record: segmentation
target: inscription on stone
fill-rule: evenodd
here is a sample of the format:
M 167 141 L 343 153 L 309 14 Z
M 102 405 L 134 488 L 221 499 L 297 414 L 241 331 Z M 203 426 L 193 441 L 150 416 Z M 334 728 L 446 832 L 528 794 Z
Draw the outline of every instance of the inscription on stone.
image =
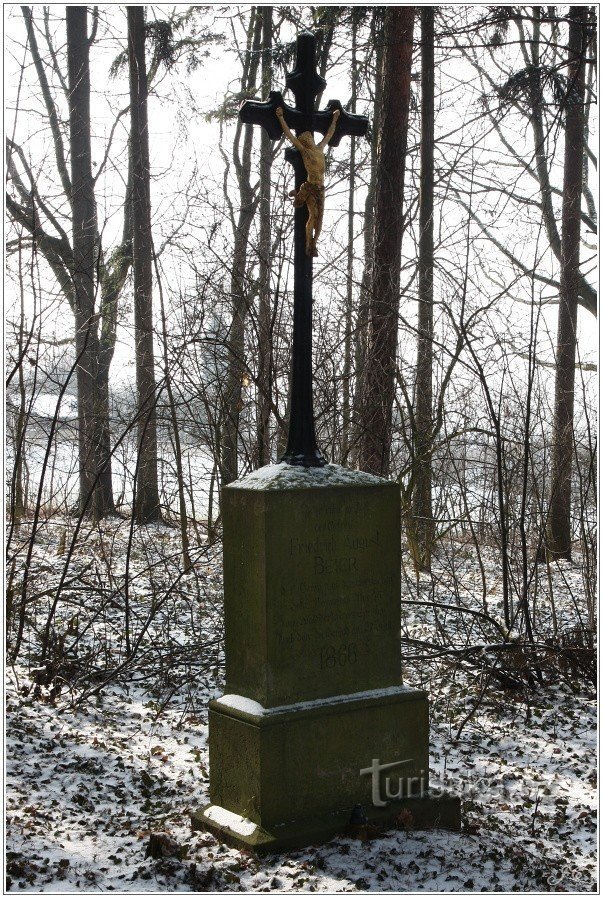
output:
M 370 491 L 365 501 L 358 498 L 357 491 L 341 490 L 340 502 L 330 501 L 326 508 L 318 490 L 304 495 L 298 493 L 296 509 L 287 508 L 287 520 L 282 519 L 275 507 L 267 534 L 273 582 L 280 600 L 268 605 L 268 632 L 272 633 L 271 668 L 280 671 L 279 679 L 286 690 L 295 687 L 311 698 L 366 689 L 367 678 L 377 685 L 390 685 L 399 672 L 399 548 L 395 542 L 398 531 L 394 521 L 388 521 L 387 493 Z M 387 523 L 393 537 L 385 538 Z
M 225 592 L 230 596 L 225 608 L 227 690 L 256 700 L 268 707 L 325 697 L 390 686 L 400 681 L 400 588 L 399 491 L 394 483 L 368 486 L 337 486 L 321 489 L 258 491 L 226 488 L 223 501 L 224 531 L 231 550 L 225 558 Z

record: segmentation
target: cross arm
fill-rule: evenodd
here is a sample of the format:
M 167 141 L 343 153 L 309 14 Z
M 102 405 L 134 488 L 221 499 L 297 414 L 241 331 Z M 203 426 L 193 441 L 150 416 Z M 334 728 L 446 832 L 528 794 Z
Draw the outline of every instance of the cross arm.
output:
M 246 124 L 264 126 L 271 140 L 278 140 L 284 135 L 275 111 L 279 106 L 283 108 L 285 119 L 289 127 L 299 133 L 305 130 L 317 131 L 325 135 L 331 125 L 334 110 L 339 109 L 340 113 L 335 132 L 329 143 L 330 146 L 338 146 L 343 136 L 363 137 L 367 133 L 369 121 L 366 116 L 348 113 L 338 100 L 330 100 L 325 110 L 313 112 L 311 123 L 307 114 L 286 104 L 281 93 L 277 91 L 271 91 L 267 101 L 245 100 L 239 111 L 240 120 Z
M 313 123 L 314 114 L 311 118 L 301 110 L 292 107 L 286 104 L 281 93 L 277 91 L 270 91 L 268 100 L 263 102 L 252 100 L 245 100 L 239 110 L 239 118 L 244 124 L 259 125 L 265 128 L 271 140 L 278 140 L 284 135 L 279 121 L 276 115 L 276 110 L 279 106 L 283 108 L 285 120 L 289 128 L 300 133 L 306 130 L 314 130 Z M 330 113 L 329 120 L 323 133 L 328 129 L 332 117 Z
M 369 120 L 366 116 L 349 113 L 344 109 L 339 100 L 330 100 L 327 105 L 327 109 L 314 113 L 314 129 L 325 136 L 331 124 L 334 110 L 338 109 L 340 114 L 334 134 L 329 142 L 329 146 L 338 146 L 343 136 L 351 136 L 360 137 L 365 136 L 368 130 Z
M 276 91 L 271 91 L 267 101 L 245 100 L 239 110 L 239 118 L 244 124 L 259 125 L 265 128 L 271 140 L 279 140 L 283 135 L 282 129 L 275 110 L 281 105 L 285 111 L 285 117 L 291 127 L 290 113 L 293 111 L 285 103 L 281 93 Z

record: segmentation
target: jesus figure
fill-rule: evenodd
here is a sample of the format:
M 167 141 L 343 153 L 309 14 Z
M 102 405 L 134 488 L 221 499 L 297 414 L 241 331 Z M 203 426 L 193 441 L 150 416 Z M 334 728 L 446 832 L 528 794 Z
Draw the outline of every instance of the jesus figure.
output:
M 305 131 L 296 137 L 290 129 L 285 120 L 283 107 L 277 107 L 276 113 L 286 137 L 300 152 L 307 174 L 307 180 L 303 182 L 298 191 L 292 190 L 289 194 L 293 199 L 293 207 L 300 207 L 306 204 L 308 211 L 308 217 L 306 225 L 306 254 L 313 257 L 317 256 L 317 241 L 322 228 L 325 192 L 324 184 L 325 168 L 324 150 L 335 133 L 337 122 L 340 115 L 340 110 L 334 110 L 331 125 L 321 142 L 316 145 L 312 131 Z

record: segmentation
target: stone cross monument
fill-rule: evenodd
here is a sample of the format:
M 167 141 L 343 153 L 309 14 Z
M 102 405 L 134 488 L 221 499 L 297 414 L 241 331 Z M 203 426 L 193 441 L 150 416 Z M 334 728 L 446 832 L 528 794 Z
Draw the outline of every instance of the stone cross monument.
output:
M 400 633 L 401 550 L 399 486 L 377 477 L 326 463 L 316 444 L 312 407 L 311 356 L 312 260 L 320 230 L 322 146 L 314 144 L 313 131 L 320 131 L 333 146 L 345 134 L 364 134 L 367 118 L 349 115 L 333 100 L 323 112 L 314 112 L 315 97 L 326 86 L 315 70 L 315 38 L 306 31 L 297 40 L 297 65 L 286 81 L 297 102 L 293 109 L 274 91 L 266 103 L 245 102 L 240 113 L 244 122 L 261 124 L 275 140 L 283 134 L 301 147 L 286 152 L 295 169 L 295 274 L 291 420 L 288 448 L 280 464 L 266 466 L 227 486 L 222 491 L 226 681 L 225 695 L 209 703 L 210 804 L 192 815 L 193 828 L 210 830 L 226 842 L 262 852 L 298 847 L 343 832 L 357 832 L 367 825 L 393 825 L 397 819 L 416 827 L 439 826 L 456 829 L 461 825 L 459 799 L 429 791 L 429 735 L 427 694 L 401 684 Z

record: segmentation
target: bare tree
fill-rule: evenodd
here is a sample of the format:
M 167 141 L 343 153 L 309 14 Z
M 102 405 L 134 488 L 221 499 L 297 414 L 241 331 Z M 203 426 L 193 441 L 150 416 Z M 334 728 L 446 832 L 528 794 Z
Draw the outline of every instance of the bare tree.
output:
M 557 36 L 560 23 L 554 9 L 546 15 L 552 30 L 545 38 L 542 34 L 543 7 L 529 8 L 503 8 L 504 33 L 511 19 L 518 29 L 519 45 L 525 64 L 525 68 L 512 72 L 503 84 L 498 83 L 495 72 L 488 71 L 484 62 L 478 62 L 476 49 L 467 50 L 456 41 L 456 46 L 477 70 L 483 83 L 497 99 L 498 111 L 488 110 L 488 117 L 506 152 L 516 165 L 538 184 L 542 222 L 552 252 L 557 260 L 561 263 L 561 241 L 554 203 L 555 198 L 562 198 L 562 188 L 553 185 L 551 178 L 551 165 L 554 154 L 553 132 L 558 108 L 557 98 L 564 90 L 562 77 L 558 71 L 562 62 L 558 59 Z M 503 133 L 500 121 L 512 108 L 527 119 L 533 139 L 533 155 L 527 159 Z M 517 270 L 528 276 L 558 288 L 559 282 L 552 278 L 533 272 L 506 246 L 496 240 L 488 227 L 472 209 L 469 213 L 488 239 L 498 248 Z M 577 275 L 578 291 L 578 304 L 597 316 L 597 292 L 580 270 Z M 583 190 L 588 210 L 581 213 L 583 222 L 591 232 L 596 232 L 596 216 L 591 193 L 583 177 Z M 503 41 L 500 37 L 488 46 L 488 55 L 498 68 L 497 52 Z M 585 172 L 590 151 L 585 141 L 584 150 Z M 517 197 L 513 189 L 506 185 L 503 189 L 509 197 Z M 546 113 L 551 106 L 555 113 L 555 119 L 547 121 Z M 532 23 L 532 34 L 525 32 L 524 19 Z M 553 57 L 546 62 L 542 57 L 543 51 Z
M 84 176 L 85 194 L 72 190 L 73 173 L 69 171 L 66 140 L 72 141 L 72 128 L 65 134 L 59 103 L 51 91 L 45 62 L 38 44 L 31 7 L 23 6 L 22 11 L 27 33 L 27 47 L 33 63 L 52 138 L 56 169 L 73 235 L 76 230 L 73 214 L 76 198 L 78 215 L 86 214 L 84 207 L 91 205 L 92 217 L 86 220 L 84 235 L 77 227 L 79 255 L 82 251 L 81 239 L 86 243 L 84 258 L 90 253 L 90 227 L 93 231 L 93 264 L 83 284 L 81 272 L 76 280 L 87 291 L 83 305 L 93 303 L 92 308 L 76 304 L 75 248 L 56 211 L 56 203 L 41 195 L 37 177 L 21 147 L 13 137 L 8 141 L 7 152 L 8 174 L 7 210 L 12 220 L 29 234 L 52 272 L 74 315 L 77 354 L 83 349 L 91 364 L 85 371 L 95 370 L 94 383 L 85 384 L 95 392 L 94 402 L 82 397 L 86 409 L 81 410 L 81 420 L 96 431 L 88 440 L 84 432 L 79 438 L 94 448 L 94 458 L 81 446 L 80 506 L 99 516 L 114 511 L 109 413 L 109 370 L 115 347 L 118 301 L 131 265 L 131 225 L 129 212 L 130 172 L 126 183 L 122 239 L 110 254 L 103 247 L 99 236 L 94 192 L 99 173 L 92 179 L 83 171 L 87 166 L 86 155 L 76 158 L 70 145 L 71 169 L 75 164 L 78 178 Z M 74 96 L 67 78 L 61 73 L 49 31 L 45 29 L 49 57 L 67 97 L 77 143 L 83 147 L 89 145 L 90 111 L 89 51 L 98 25 L 95 16 L 91 35 L 81 33 L 81 27 L 88 28 L 80 9 L 70 35 L 77 45 L 68 42 L 68 67 L 72 64 L 76 92 Z M 78 365 L 77 382 L 88 380 L 86 372 L 80 372 Z M 86 314 L 90 314 L 89 326 L 85 324 Z M 92 483 L 94 496 L 89 496 Z
M 357 461 L 360 448 L 360 439 L 362 424 L 362 399 L 364 392 L 364 379 L 368 346 L 368 323 L 374 239 L 374 212 L 377 147 L 376 136 L 379 132 L 379 119 L 382 101 L 383 31 L 383 7 L 374 7 L 372 11 L 370 25 L 371 43 L 374 48 L 374 96 L 372 129 L 373 133 L 370 150 L 370 167 L 364 211 L 364 264 L 360 290 L 360 298 L 356 321 L 354 339 L 354 357 L 355 379 L 352 409 L 353 435 L 352 439 L 353 459 Z
M 434 526 L 431 495 L 432 485 L 432 412 L 433 392 L 432 379 L 433 357 L 433 312 L 434 228 L 433 212 L 434 198 L 434 7 L 421 7 L 421 151 L 418 286 L 418 319 L 417 364 L 413 434 L 412 503 L 412 536 L 410 545 L 417 570 L 429 571 L 431 567 L 431 549 L 434 537 Z
M 561 267 L 556 362 L 555 405 L 552 439 L 551 472 L 551 494 L 549 517 L 548 551 L 553 558 L 570 558 L 572 546 L 571 512 L 572 482 L 574 394 L 576 355 L 576 333 L 579 284 L 581 207 L 584 143 L 584 60 L 587 44 L 587 7 L 572 6 L 569 13 L 568 82 L 566 101 L 565 144 L 561 244 Z
M 145 36 L 144 7 L 127 7 L 131 129 L 132 183 L 132 216 L 135 338 L 138 434 L 138 455 L 134 515 L 139 524 L 160 520 L 161 514 L 157 476 L 157 432 L 156 415 L 157 393 L 154 365 L 152 289 L 153 285 L 153 254 L 151 221 L 148 111 L 147 107 L 148 87 L 145 53 Z
M 247 255 L 250 230 L 260 193 L 251 185 L 251 154 L 253 137 L 251 125 L 244 125 L 237 119 L 232 155 L 239 193 L 239 206 L 237 216 L 229 200 L 231 225 L 233 232 L 233 250 L 230 283 L 230 293 L 232 316 L 227 342 L 228 352 L 228 367 L 224 394 L 224 419 L 222 431 L 221 474 L 222 485 L 226 485 L 238 478 L 239 421 L 242 399 L 242 385 L 245 372 L 245 323 L 250 302 L 247 266 Z M 241 96 L 253 96 L 256 89 L 262 34 L 262 18 L 258 7 L 252 7 L 248 24 L 241 82 Z
M 389 473 L 391 443 L 392 413 L 394 399 L 400 292 L 400 273 L 403 220 L 403 191 L 410 93 L 413 27 L 415 7 L 388 7 L 385 14 L 382 80 L 382 100 L 380 108 L 376 175 L 373 263 L 370 292 L 369 327 L 369 341 L 362 407 L 361 444 L 359 462 L 361 469 L 384 475 Z
M 257 435 L 257 466 L 266 465 L 270 460 L 270 431 L 269 426 L 271 398 L 272 355 L 271 312 L 271 196 L 272 143 L 265 129 L 261 129 L 260 143 L 259 238 L 258 244 L 259 262 L 258 284 L 259 292 L 258 321 L 258 363 L 257 384 L 258 388 Z M 262 52 L 261 81 L 263 98 L 267 98 L 272 84 L 272 51 L 273 7 L 264 5 L 261 9 L 262 23 Z
M 77 362 L 79 466 L 80 476 L 80 512 L 89 510 L 96 519 L 102 517 L 106 510 L 98 474 L 102 468 L 102 427 L 98 381 L 99 340 L 95 312 L 96 232 L 96 212 L 93 181 L 91 150 L 89 40 L 87 25 L 87 7 L 66 7 L 70 137 L 73 259 L 72 279 L 76 326 L 75 341 Z

